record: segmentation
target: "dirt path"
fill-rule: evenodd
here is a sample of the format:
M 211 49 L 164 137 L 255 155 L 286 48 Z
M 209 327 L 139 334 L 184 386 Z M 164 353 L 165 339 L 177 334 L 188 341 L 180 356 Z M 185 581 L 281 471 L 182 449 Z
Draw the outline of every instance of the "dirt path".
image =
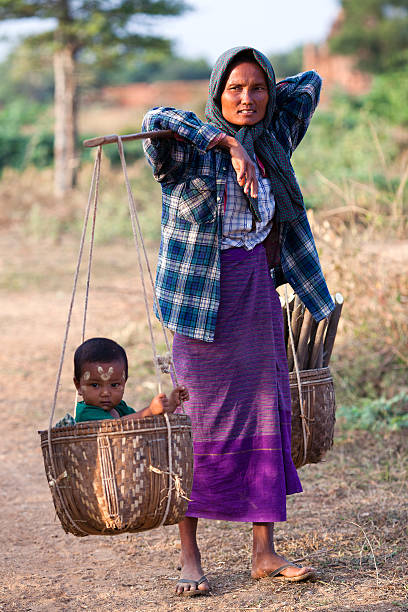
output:
M 176 526 L 130 536 L 75 538 L 64 533 L 56 520 L 43 469 L 37 429 L 46 428 L 70 290 L 75 244 L 52 245 L 23 244 L 11 236 L 1 236 L 0 326 L 2 347 L 0 365 L 3 374 L 1 404 L 3 417 L 0 450 L 0 491 L 2 511 L 0 515 L 0 610 L 38 611 L 115 610 L 203 611 L 262 610 L 278 611 L 335 610 L 374 611 L 407 610 L 407 533 L 406 476 L 407 472 L 406 439 L 397 434 L 375 439 L 368 434 L 340 437 L 325 463 L 304 468 L 301 472 L 305 493 L 289 500 L 289 521 L 277 530 L 278 549 L 292 559 L 303 558 L 317 567 L 321 575 L 317 582 L 296 585 L 267 580 L 256 582 L 250 580 L 250 525 L 203 520 L 200 531 L 204 565 L 213 586 L 212 597 L 180 600 L 172 595 L 179 549 Z M 104 247 L 95 266 L 95 290 L 91 301 L 89 328 L 94 334 L 112 335 L 129 346 L 133 387 L 129 390 L 144 399 L 150 395 L 150 355 L 138 291 L 126 245 Z M 79 334 L 80 316 L 76 313 L 61 388 L 60 415 L 72 407 L 71 356 Z

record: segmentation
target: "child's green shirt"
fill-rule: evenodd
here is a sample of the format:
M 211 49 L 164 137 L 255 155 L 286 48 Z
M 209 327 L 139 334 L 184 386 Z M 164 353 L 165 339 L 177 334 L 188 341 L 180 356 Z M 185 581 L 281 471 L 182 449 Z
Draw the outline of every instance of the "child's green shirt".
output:
M 77 403 L 76 410 L 76 414 L 75 421 L 78 422 L 91 421 L 96 420 L 111 419 L 113 418 L 109 411 L 106 411 L 102 408 L 87 404 L 82 401 Z M 115 406 L 115 410 L 119 413 L 120 417 L 130 414 L 135 413 L 134 409 L 130 407 L 122 400 L 119 404 Z

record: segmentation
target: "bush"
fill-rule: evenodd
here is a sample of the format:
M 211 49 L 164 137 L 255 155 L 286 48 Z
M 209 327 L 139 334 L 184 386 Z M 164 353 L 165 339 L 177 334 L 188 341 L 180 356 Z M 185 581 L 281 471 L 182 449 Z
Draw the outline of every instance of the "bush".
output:
M 408 428 L 408 391 L 404 391 L 389 399 L 383 397 L 376 400 L 365 398 L 360 399 L 351 405 L 347 406 L 340 406 L 337 410 L 337 416 L 344 425 L 348 428 L 367 430 L 377 432 L 387 430 L 396 431 L 404 428 Z
M 7 166 L 22 170 L 29 165 L 34 165 L 42 168 L 52 164 L 53 156 L 53 134 L 49 131 L 48 120 L 45 126 L 42 119 L 46 116 L 47 107 L 34 103 L 27 104 L 24 99 L 17 99 L 11 103 L 4 106 L 0 113 L 0 170 Z M 38 129 L 32 129 L 35 124 Z
M 370 92 L 364 99 L 365 105 L 367 112 L 374 116 L 387 120 L 396 125 L 408 125 L 408 107 L 407 103 L 408 95 L 408 71 L 401 71 L 399 72 L 377 75 L 374 79 L 372 88 Z
M 338 94 L 333 98 L 330 109 L 319 109 L 312 121 L 312 125 L 299 149 L 294 155 L 294 166 L 308 207 L 317 210 L 327 210 L 348 206 L 358 207 L 376 218 L 398 214 L 402 217 L 406 212 L 403 200 L 403 181 L 405 167 L 401 168 L 401 162 L 408 137 L 401 129 L 397 140 L 395 136 L 395 127 L 387 118 L 373 115 L 364 99 Z

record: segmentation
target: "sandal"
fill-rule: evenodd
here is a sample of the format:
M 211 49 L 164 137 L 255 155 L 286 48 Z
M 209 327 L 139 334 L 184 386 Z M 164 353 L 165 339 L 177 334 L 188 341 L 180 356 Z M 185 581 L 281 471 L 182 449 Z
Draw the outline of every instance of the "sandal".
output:
M 280 575 L 282 571 L 289 567 L 295 567 L 300 568 L 301 566 L 288 562 L 275 570 L 266 576 L 266 578 L 276 578 L 274 579 L 290 582 L 298 582 L 310 579 L 316 578 L 316 573 L 312 570 L 296 576 L 287 577 L 289 576 Z
M 204 574 L 200 579 L 196 581 L 192 579 L 179 579 L 176 586 L 180 584 L 189 584 L 194 586 L 194 589 L 184 590 L 179 593 L 175 592 L 177 596 L 195 596 L 208 595 L 211 589 L 198 589 L 198 586 L 203 583 L 208 581 Z

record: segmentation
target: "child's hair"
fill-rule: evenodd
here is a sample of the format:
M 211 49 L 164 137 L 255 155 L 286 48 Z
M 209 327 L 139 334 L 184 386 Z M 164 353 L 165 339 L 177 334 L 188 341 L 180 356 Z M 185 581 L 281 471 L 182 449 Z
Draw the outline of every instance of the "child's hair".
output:
M 112 340 L 107 338 L 91 338 L 79 346 L 76 350 L 74 356 L 74 373 L 75 379 L 79 381 L 82 373 L 82 365 L 87 362 L 93 363 L 97 362 L 104 363 L 115 361 L 123 361 L 126 381 L 128 377 L 128 362 L 126 352 L 119 344 Z

